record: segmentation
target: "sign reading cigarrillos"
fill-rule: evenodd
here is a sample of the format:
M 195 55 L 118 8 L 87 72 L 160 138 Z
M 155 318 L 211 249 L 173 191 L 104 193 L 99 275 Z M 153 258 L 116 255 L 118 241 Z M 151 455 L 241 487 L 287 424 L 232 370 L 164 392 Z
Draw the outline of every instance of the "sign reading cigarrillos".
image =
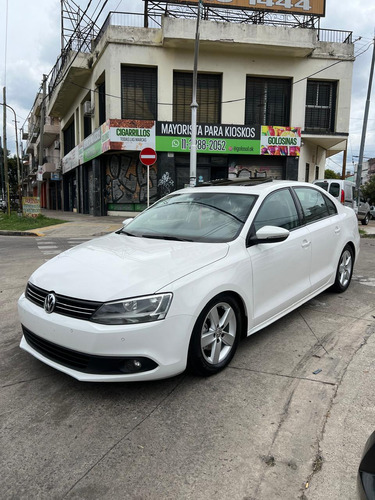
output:
M 286 14 L 294 14 L 318 16 L 325 16 L 325 6 L 326 0 L 203 0 L 203 5 L 211 7 L 232 8 L 258 10 L 278 12 Z M 199 0 L 172 0 L 168 3 L 185 4 L 198 4 Z

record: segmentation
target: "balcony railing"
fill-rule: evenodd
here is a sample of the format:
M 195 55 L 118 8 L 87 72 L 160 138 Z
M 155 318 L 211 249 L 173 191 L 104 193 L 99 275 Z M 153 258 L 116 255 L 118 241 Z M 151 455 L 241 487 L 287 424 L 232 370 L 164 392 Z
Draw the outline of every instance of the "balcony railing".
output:
M 325 42 L 337 43 L 341 43 L 352 44 L 352 32 L 350 31 L 333 30 L 327 29 L 318 29 L 318 41 Z

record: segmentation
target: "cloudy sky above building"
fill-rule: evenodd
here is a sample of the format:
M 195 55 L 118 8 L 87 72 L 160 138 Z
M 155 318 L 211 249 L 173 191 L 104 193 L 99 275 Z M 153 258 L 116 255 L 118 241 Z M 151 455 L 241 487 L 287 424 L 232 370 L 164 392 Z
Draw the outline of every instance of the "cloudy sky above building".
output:
M 61 38 L 60 0 L 0 0 L 0 83 L 1 89 L 6 86 L 7 104 L 13 107 L 17 115 L 18 127 L 22 127 L 28 115 L 41 84 L 43 74 L 48 74 L 55 63 L 60 52 Z M 354 64 L 353 85 L 348 153 L 348 166 L 358 158 L 372 54 L 372 44 L 375 32 L 375 2 L 360 0 L 326 0 L 326 16 L 321 21 L 321 28 L 352 31 L 357 58 Z M 129 12 L 143 12 L 143 0 L 109 0 L 99 20 L 99 26 L 103 23 L 108 11 Z M 375 157 L 375 90 L 372 94 L 364 157 Z M 15 128 L 13 112 L 7 112 L 7 129 L 8 147 L 14 155 Z M 337 155 L 326 162 L 328 167 L 341 172 L 342 155 Z M 95 18 L 103 4 L 103 0 L 93 0 L 89 11 Z M 84 10 L 90 0 L 75 0 Z M 0 135 L 3 135 L 3 116 L 1 108 Z

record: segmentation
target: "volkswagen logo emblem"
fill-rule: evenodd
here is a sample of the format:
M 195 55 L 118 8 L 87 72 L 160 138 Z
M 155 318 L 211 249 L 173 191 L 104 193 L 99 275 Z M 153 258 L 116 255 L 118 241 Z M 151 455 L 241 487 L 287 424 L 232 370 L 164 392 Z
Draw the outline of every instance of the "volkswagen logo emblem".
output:
M 44 303 L 44 310 L 49 314 L 53 312 L 55 308 L 56 302 L 56 297 L 54 293 L 49 293 L 46 297 Z

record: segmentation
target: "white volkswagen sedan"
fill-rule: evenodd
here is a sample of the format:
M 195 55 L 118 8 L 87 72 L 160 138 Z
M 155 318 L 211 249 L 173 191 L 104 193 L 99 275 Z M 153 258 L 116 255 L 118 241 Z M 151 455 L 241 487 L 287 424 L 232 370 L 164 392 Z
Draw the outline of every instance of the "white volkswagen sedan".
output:
M 322 189 L 311 184 L 286 181 L 273 181 L 251 186 L 213 186 L 183 189 L 166 196 L 125 225 L 121 230 L 70 249 L 44 264 L 31 276 L 24 293 L 19 300 L 19 314 L 23 331 L 21 347 L 43 362 L 82 381 L 135 381 L 165 378 L 181 373 L 188 367 L 194 373 L 207 376 L 222 370 L 232 360 L 241 337 L 250 335 L 275 321 L 328 288 L 343 292 L 348 288 L 359 249 L 358 225 L 354 211 L 342 205 Z

